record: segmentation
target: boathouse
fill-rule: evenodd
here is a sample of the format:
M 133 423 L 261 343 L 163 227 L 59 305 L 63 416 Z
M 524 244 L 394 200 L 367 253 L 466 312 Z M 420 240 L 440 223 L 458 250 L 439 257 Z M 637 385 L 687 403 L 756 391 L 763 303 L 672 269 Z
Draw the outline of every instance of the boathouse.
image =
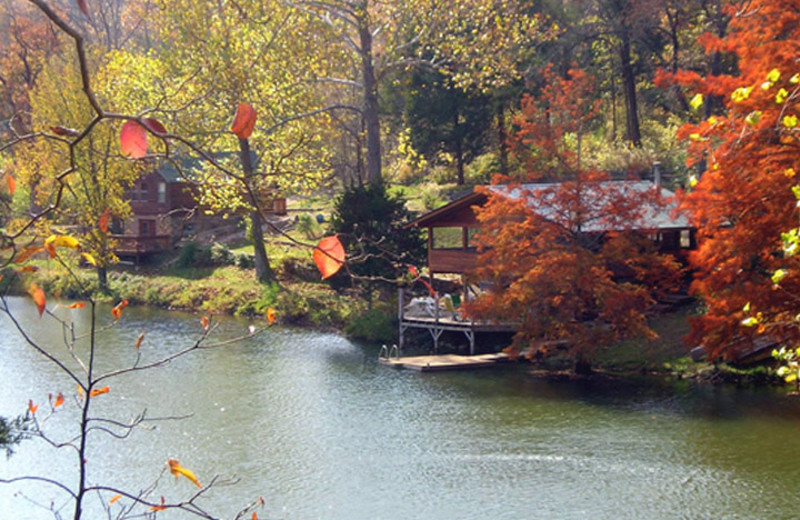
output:
M 548 196 L 559 189 L 560 183 L 531 183 L 514 186 L 496 185 L 480 188 L 459 198 L 408 223 L 407 227 L 427 229 L 427 263 L 432 287 L 437 288 L 437 277 L 460 278 L 461 291 L 443 303 L 438 296 L 410 301 L 401 293 L 399 300 L 400 348 L 403 348 L 405 332 L 410 328 L 427 329 L 433 337 L 434 351 L 438 350 L 438 339 L 444 331 L 462 331 L 469 340 L 471 355 L 475 350 L 475 334 L 482 331 L 514 331 L 515 324 L 479 323 L 467 319 L 455 309 L 449 308 L 453 300 L 464 301 L 475 295 L 477 288 L 466 283 L 465 275 L 476 266 L 479 255 L 475 240 L 480 225 L 476 216 L 476 209 L 486 205 L 490 192 L 513 198 L 527 197 L 531 208 L 548 219 L 558 209 L 548 205 Z M 600 198 L 611 193 L 636 195 L 652 194 L 661 203 L 648 205 L 639 212 L 638 221 L 625 223 L 624 230 L 644 232 L 656 243 L 660 251 L 672 254 L 681 259 L 696 246 L 696 233 L 686 216 L 679 213 L 674 200 L 674 193 L 657 183 L 646 180 L 608 180 L 596 183 L 594 191 L 590 183 L 583 192 L 591 207 L 592 197 Z M 584 232 L 600 234 L 621 230 L 608 227 L 603 218 L 587 222 Z M 598 201 L 597 208 L 603 208 L 602 201 Z

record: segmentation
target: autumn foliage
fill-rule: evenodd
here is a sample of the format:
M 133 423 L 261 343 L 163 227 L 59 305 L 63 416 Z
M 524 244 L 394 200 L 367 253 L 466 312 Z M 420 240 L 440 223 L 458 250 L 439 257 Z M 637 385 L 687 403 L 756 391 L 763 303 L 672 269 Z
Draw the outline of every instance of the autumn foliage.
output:
M 551 81 L 540 97 L 524 99 L 519 131 L 514 138 L 517 153 L 528 161 L 530 178 L 539 179 L 543 176 L 558 182 L 526 184 L 512 182 L 486 189 L 488 203 L 476 211 L 482 229 L 477 237 L 480 258 L 472 279 L 488 283 L 489 288 L 467 306 L 472 317 L 517 322 L 521 325 L 509 350 L 513 353 L 541 354 L 554 344 L 571 348 L 578 360 L 587 360 L 595 347 L 626 336 L 655 334 L 648 328 L 644 313 L 653 302 L 653 293 L 673 286 L 677 269 L 674 259 L 660 255 L 646 233 L 646 215 L 663 207 L 659 190 L 649 182 L 613 181 L 606 174 L 581 168 L 578 152 L 567 140 L 568 135 L 586 131 L 597 104 L 580 102 L 591 88 L 591 79 L 579 71 L 570 71 L 570 78 L 557 78 L 548 72 Z
M 798 132 L 800 69 L 796 58 L 800 53 L 800 11 L 794 0 L 755 0 L 739 11 L 731 11 L 730 33 L 723 39 L 706 36 L 702 40 L 708 51 L 729 51 L 738 61 L 739 75 L 698 78 L 692 75 L 688 86 L 700 94 L 719 96 L 724 101 L 725 111 L 683 128 L 680 135 L 690 142 L 690 165 L 703 167 L 702 173 L 683 203 L 693 216 L 698 229 L 699 247 L 690 258 L 695 271 L 694 292 L 703 298 L 709 310 L 692 322 L 691 343 L 704 345 L 711 355 L 726 357 L 729 344 L 764 330 L 763 323 L 793 322 L 797 307 L 796 295 L 800 289 L 800 273 L 795 268 L 776 278 L 774 274 L 796 263 L 784 249 L 781 233 L 797 226 L 796 198 L 791 190 L 798 190 Z M 782 336 L 793 335 L 794 326 L 772 331 Z M 743 327 L 742 322 L 750 319 L 749 324 L 763 326 Z

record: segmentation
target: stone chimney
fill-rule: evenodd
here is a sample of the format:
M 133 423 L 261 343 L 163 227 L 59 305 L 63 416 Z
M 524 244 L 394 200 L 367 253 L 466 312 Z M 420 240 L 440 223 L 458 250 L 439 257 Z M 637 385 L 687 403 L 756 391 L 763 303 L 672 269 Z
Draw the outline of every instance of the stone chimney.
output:
M 661 164 L 658 160 L 653 163 L 653 181 L 655 185 L 661 187 L 662 185 L 662 179 Z

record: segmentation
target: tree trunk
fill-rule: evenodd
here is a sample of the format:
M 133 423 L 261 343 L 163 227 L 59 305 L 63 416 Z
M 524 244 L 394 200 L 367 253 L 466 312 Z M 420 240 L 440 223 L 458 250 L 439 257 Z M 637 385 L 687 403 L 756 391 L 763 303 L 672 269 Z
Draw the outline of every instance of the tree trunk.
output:
M 505 122 L 505 111 L 502 101 L 498 103 L 496 115 L 497 119 L 497 125 L 498 145 L 500 169 L 500 173 L 503 175 L 508 175 L 509 171 L 508 162 L 508 157 L 507 136 Z
M 250 212 L 251 230 L 254 248 L 254 256 L 256 275 L 257 280 L 261 282 L 272 282 L 275 278 L 269 262 L 264 243 L 264 238 L 262 226 L 262 218 L 259 210 L 255 209 Z
M 251 186 L 247 186 L 251 204 L 254 209 L 250 211 L 250 217 L 251 231 L 254 248 L 254 258 L 256 274 L 256 278 L 261 282 L 271 282 L 275 279 L 274 274 L 271 268 L 264 244 L 264 239 L 262 225 L 262 218 L 259 205 Z M 246 139 L 239 139 L 240 149 L 240 158 L 246 182 L 249 184 L 254 175 L 254 171 L 250 152 L 249 141 Z
M 619 48 L 619 53 L 624 96 L 626 108 L 626 137 L 635 147 L 641 147 L 641 134 L 638 116 L 638 108 L 635 75 L 631 57 L 631 47 L 630 36 L 626 30 L 620 35 L 621 41 Z
M 459 120 L 459 112 L 457 109 L 453 111 L 453 132 L 455 136 L 455 148 L 457 172 L 457 185 L 462 186 L 465 182 L 464 167 L 463 138 L 460 127 Z
M 107 270 L 105 266 L 96 266 L 96 271 L 98 279 L 98 283 L 100 291 L 106 295 L 109 291 L 108 281 L 107 274 Z
M 372 38 L 366 14 L 358 18 L 359 28 L 361 62 L 364 92 L 364 107 L 363 116 L 366 126 L 367 148 L 367 163 L 368 183 L 375 185 L 382 184 L 381 157 L 381 144 L 377 82 L 374 68 L 372 50 Z

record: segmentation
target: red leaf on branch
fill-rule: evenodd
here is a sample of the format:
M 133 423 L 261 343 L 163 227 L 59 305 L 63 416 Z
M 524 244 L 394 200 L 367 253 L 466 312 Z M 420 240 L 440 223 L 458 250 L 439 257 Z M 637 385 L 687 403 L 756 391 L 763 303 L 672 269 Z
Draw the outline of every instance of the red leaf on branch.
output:
M 66 127 L 60 126 L 55 126 L 50 128 L 54 134 L 59 136 L 76 137 L 80 135 L 78 131 L 74 129 Z
M 153 132 L 158 135 L 163 135 L 167 134 L 166 128 L 158 120 L 150 118 L 145 118 L 141 121 L 147 128 Z
M 337 273 L 344 263 L 345 259 L 345 254 L 343 246 L 337 236 L 333 235 L 322 239 L 318 244 L 313 253 L 313 259 L 322 275 L 322 279 L 326 279 Z
M 38 409 L 38 405 L 35 405 L 32 400 L 29 400 L 29 410 L 31 414 L 36 413 L 36 412 Z
M 120 141 L 123 154 L 135 159 L 144 158 L 147 154 L 147 133 L 145 127 L 135 120 L 130 120 L 123 124 L 120 134 Z
M 252 134 L 257 117 L 257 113 L 250 105 L 242 103 L 238 105 L 237 111 L 231 128 L 232 132 L 242 139 L 247 139 Z
M 99 218 L 98 224 L 99 229 L 104 233 L 108 232 L 109 221 L 110 215 L 110 211 L 107 207 Z

